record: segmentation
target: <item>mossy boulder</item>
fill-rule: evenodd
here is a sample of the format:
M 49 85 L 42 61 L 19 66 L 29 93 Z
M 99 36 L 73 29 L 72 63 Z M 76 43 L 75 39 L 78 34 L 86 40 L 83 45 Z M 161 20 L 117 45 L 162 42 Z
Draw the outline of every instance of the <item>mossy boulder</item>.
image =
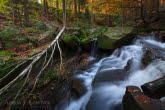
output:
M 110 50 L 115 48 L 115 43 L 126 36 L 132 32 L 133 28 L 129 27 L 122 27 L 124 28 L 120 27 L 111 27 L 109 28 L 108 28 L 106 32 L 104 32 L 102 36 L 99 37 L 98 46 L 100 49 L 106 50 Z
M 64 34 L 63 40 L 66 45 L 71 49 L 73 50 L 77 50 L 79 47 L 80 41 L 78 37 L 74 35 L 70 35 L 66 34 L 65 36 Z

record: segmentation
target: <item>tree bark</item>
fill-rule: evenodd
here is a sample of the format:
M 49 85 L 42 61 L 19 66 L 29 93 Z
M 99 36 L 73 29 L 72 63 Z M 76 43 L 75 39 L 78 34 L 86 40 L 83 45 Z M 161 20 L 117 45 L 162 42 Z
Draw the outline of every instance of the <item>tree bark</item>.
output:
M 44 15 L 46 19 L 50 18 L 48 16 L 48 5 L 47 0 L 44 0 Z
M 24 25 L 27 26 L 29 25 L 29 8 L 28 10 L 29 6 L 28 7 L 29 3 L 29 0 L 24 0 L 24 4 L 23 2 L 24 8 Z
M 12 0 L 12 14 L 13 24 L 15 24 L 15 17 L 14 4 L 14 0 Z
M 77 15 L 77 0 L 74 0 L 74 14 Z
M 66 26 L 66 0 L 62 0 L 63 12 L 63 25 Z
M 56 5 L 57 13 L 57 17 L 59 20 L 59 0 L 56 0 Z
M 156 11 L 157 19 L 159 19 L 159 14 L 160 2 L 159 0 L 156 0 Z
M 78 12 L 80 15 L 81 9 L 81 0 L 78 0 Z

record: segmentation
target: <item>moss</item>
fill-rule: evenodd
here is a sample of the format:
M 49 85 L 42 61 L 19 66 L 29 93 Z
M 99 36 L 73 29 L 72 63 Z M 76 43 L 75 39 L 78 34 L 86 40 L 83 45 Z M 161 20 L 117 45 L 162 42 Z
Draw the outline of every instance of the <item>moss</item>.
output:
M 104 49 L 113 49 L 113 46 L 116 41 L 116 39 L 112 39 L 108 37 L 104 36 L 102 37 L 101 37 L 98 43 L 99 48 Z
M 11 58 L 6 61 L 4 59 L 0 58 L 0 78 L 1 78 L 7 74 L 9 72 L 15 67 L 16 64 L 17 66 L 17 61 L 16 61 L 12 59 Z
M 7 28 L 5 29 L 0 31 L 0 38 L 3 40 L 13 39 L 16 35 L 17 37 L 18 29 L 14 28 Z
M 83 45 L 88 44 L 92 41 L 91 40 L 90 38 L 83 38 L 85 39 L 81 40 L 81 44 Z
M 98 44 L 99 48 L 107 50 L 105 49 L 113 49 L 115 47 L 115 43 L 119 40 L 124 37 L 128 34 L 132 32 L 133 28 L 129 27 L 110 27 L 112 28 L 108 28 L 105 32 L 104 30 L 102 37 L 101 35 L 99 38 Z
M 78 37 L 73 35 L 65 35 L 63 40 L 64 40 L 65 43 L 75 42 L 79 42 L 80 41 Z
M 39 81 L 39 85 L 38 86 L 40 87 L 44 85 L 45 85 L 51 81 L 57 81 L 57 83 L 58 83 L 64 80 L 64 77 L 61 75 L 59 73 L 56 69 L 50 69 L 46 71 L 45 71 L 41 77 L 40 77 Z
M 36 29 L 43 30 L 43 31 L 47 31 L 48 29 L 48 28 L 44 22 L 38 21 L 35 25 Z
M 109 27 L 105 33 L 104 31 L 104 35 L 109 36 L 107 37 L 119 38 L 123 36 L 124 35 L 131 33 L 133 29 L 132 27 L 110 27 L 110 29 Z

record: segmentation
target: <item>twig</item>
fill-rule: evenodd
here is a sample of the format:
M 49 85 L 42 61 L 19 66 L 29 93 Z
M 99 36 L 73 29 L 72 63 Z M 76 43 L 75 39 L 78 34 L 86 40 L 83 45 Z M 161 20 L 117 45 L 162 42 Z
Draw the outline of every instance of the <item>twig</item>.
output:
M 60 66 L 60 70 L 61 70 L 63 66 L 63 62 L 62 53 L 61 49 L 59 45 L 59 42 L 57 40 L 57 44 L 60 54 L 60 59 L 61 61 Z

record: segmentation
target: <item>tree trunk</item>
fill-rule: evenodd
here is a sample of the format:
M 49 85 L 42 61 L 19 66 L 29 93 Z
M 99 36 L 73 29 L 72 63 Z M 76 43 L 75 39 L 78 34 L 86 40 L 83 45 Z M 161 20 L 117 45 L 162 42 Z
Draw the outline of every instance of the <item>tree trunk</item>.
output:
M 78 0 L 78 12 L 80 15 L 81 9 L 80 11 L 81 5 L 81 0 Z
M 12 14 L 13 24 L 15 24 L 15 15 L 14 4 L 14 0 L 12 0 Z
M 156 15 L 158 20 L 160 16 L 159 14 L 160 2 L 159 0 L 156 0 Z
M 141 0 L 140 3 L 141 7 L 140 5 L 141 18 L 144 24 L 145 23 L 146 23 L 144 15 L 144 7 L 143 0 Z
M 29 25 L 29 8 L 28 10 L 29 6 L 28 7 L 29 3 L 29 0 L 24 0 L 24 4 L 23 2 L 24 8 L 24 25 L 27 26 Z
M 56 5 L 57 13 L 57 17 L 59 20 L 59 0 L 56 0 Z
M 48 5 L 47 0 L 44 0 L 44 17 L 47 19 L 49 19 L 48 14 Z
M 66 0 L 62 0 L 63 12 L 63 25 L 66 26 Z
M 77 15 L 77 0 L 74 0 L 74 14 Z

